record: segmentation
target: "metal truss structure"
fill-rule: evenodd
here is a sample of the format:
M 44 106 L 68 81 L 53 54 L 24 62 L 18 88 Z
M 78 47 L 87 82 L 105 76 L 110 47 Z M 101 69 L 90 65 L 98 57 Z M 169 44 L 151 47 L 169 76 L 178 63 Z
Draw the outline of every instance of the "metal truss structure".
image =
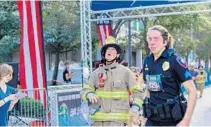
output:
M 83 65 L 87 67 L 88 67 L 90 72 L 92 71 L 92 49 L 91 28 L 91 22 L 102 21 L 108 20 L 129 19 L 134 19 L 146 17 L 166 16 L 171 15 L 192 14 L 208 12 L 211 12 L 211 2 L 210 0 L 198 2 L 191 2 L 174 4 L 149 6 L 143 7 L 123 8 L 119 9 L 115 9 L 99 11 L 92 11 L 90 8 L 90 3 L 92 2 L 85 0 L 80 0 L 81 12 L 81 48 Z M 206 5 L 206 8 L 203 8 L 201 5 Z M 98 14 L 98 17 L 95 16 L 95 14 Z
M 87 67 L 89 68 L 89 72 L 93 71 L 92 70 L 92 48 L 91 31 L 91 23 L 90 18 L 91 20 L 90 5 L 90 1 L 86 0 L 80 0 L 80 14 L 81 30 L 81 54 L 82 58 L 81 56 L 82 67 L 85 68 L 83 67 Z

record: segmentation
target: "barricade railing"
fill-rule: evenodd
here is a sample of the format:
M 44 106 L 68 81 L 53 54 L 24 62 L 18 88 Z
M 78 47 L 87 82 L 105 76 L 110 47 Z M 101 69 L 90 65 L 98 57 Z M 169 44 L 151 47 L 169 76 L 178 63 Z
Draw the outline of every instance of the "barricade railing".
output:
M 72 85 L 68 85 L 54 86 L 48 87 L 49 103 L 49 110 L 51 118 L 49 120 L 49 124 L 52 126 L 88 126 L 87 119 L 87 112 L 89 112 L 84 110 L 87 110 L 88 106 L 86 103 L 82 103 L 80 95 L 80 93 L 82 89 L 82 85 L 80 84 L 73 84 L 75 85 L 70 84 Z
M 35 89 L 23 89 L 18 91 L 22 91 L 20 92 L 25 93 L 27 96 L 19 100 L 14 107 L 13 110 L 8 113 L 8 126 L 48 126 L 48 105 L 47 101 L 48 102 L 46 89 L 42 89 L 39 88 Z

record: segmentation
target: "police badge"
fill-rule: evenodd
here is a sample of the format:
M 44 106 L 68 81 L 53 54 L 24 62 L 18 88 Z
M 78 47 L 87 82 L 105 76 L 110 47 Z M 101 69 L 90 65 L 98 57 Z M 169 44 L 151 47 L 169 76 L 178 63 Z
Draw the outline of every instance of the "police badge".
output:
M 162 66 L 163 71 L 165 71 L 169 69 L 170 67 L 170 66 L 169 62 L 165 61 Z

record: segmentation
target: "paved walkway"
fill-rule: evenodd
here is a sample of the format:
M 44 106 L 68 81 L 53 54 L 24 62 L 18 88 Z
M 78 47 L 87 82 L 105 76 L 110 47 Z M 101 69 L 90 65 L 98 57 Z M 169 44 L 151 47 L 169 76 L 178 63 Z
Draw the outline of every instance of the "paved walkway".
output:
M 197 99 L 197 103 L 195 109 L 192 119 L 191 124 L 189 125 L 194 126 L 211 126 L 211 87 L 209 87 L 204 90 L 204 92 L 203 97 Z

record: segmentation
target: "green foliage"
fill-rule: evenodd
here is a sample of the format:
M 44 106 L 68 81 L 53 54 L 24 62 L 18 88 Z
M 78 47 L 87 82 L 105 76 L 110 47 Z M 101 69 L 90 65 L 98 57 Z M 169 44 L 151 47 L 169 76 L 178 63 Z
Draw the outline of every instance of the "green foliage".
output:
M 209 36 L 207 36 L 205 37 L 199 40 L 201 41 L 197 43 L 196 45 L 197 49 L 196 47 L 196 52 L 198 56 L 198 58 L 206 60 L 207 59 L 211 57 L 211 37 Z M 209 33 L 208 35 L 210 35 Z
M 207 43 L 209 35 L 210 35 L 211 25 L 210 15 L 206 13 L 202 13 L 200 14 L 191 14 L 181 15 L 163 16 L 150 18 L 146 18 L 142 19 L 143 24 L 145 24 L 144 27 L 143 31 L 139 34 L 133 35 L 135 37 L 140 39 L 140 42 L 134 47 L 143 47 L 143 43 L 145 46 L 144 48 L 146 52 L 148 48 L 146 45 L 147 43 L 145 39 L 146 37 L 146 30 L 150 27 L 157 24 L 158 25 L 162 25 L 167 28 L 169 32 L 176 40 L 175 48 L 177 52 L 184 56 L 187 56 L 190 52 L 192 50 L 197 53 L 197 55 L 203 58 L 207 57 L 210 48 L 208 43 Z M 203 6 L 197 6 L 191 9 L 193 9 L 193 10 L 197 8 L 209 8 L 211 7 L 205 5 Z
M 45 117 L 46 114 L 45 111 L 43 104 L 39 101 L 35 100 L 31 98 L 23 98 L 25 99 L 21 99 L 20 104 L 20 109 L 18 110 L 13 110 L 14 113 L 19 116 L 26 117 L 37 118 L 41 118 Z
M 100 42 L 98 37 L 97 28 L 95 22 L 91 25 L 92 29 L 91 27 L 92 42 L 92 54 L 95 55 L 96 55 L 97 51 L 97 48 L 100 47 Z
M 207 47 L 207 45 L 204 40 L 206 39 L 203 39 L 209 37 L 209 31 L 211 30 L 211 26 L 210 15 L 206 13 L 202 13 L 198 14 L 191 14 L 181 15 L 167 16 L 163 16 L 158 18 L 158 24 L 165 26 L 169 31 L 170 33 L 176 40 L 175 48 L 177 52 L 184 56 L 187 56 L 190 52 L 192 50 L 199 56 L 202 58 L 204 58 L 207 56 L 207 52 L 205 52 L 209 50 L 205 50 Z M 211 7 L 204 5 L 202 6 L 196 6 L 191 9 L 193 10 L 197 8 L 205 8 L 209 9 Z
M 80 27 L 79 12 L 79 8 L 76 2 L 70 1 L 47 1 L 43 3 L 43 18 L 44 38 L 46 46 L 47 44 L 51 43 L 51 45 L 54 45 L 49 48 L 54 50 L 53 51 L 53 52 L 60 51 L 64 49 L 65 48 L 71 49 L 78 48 L 80 41 Z
M 18 49 L 19 43 L 18 45 L 17 38 L 18 37 L 4 36 L 0 41 L 0 61 L 1 63 L 5 62 L 12 61 L 12 59 L 13 53 L 17 51 Z M 5 57 L 6 56 L 8 57 Z
M 78 49 L 80 45 L 80 19 L 79 21 L 80 15 L 79 10 L 80 8 L 76 1 L 44 1 L 43 4 L 43 9 L 42 13 L 43 17 L 44 40 L 45 46 L 46 44 L 46 49 L 48 52 L 56 54 L 56 58 L 54 64 L 55 66 L 53 74 L 53 80 L 57 80 L 58 70 L 60 58 L 60 53 L 65 50 L 73 51 Z M 55 85 L 55 82 L 52 83 Z
M 145 49 L 143 51 L 144 55 L 145 55 L 149 54 L 149 50 L 147 44 L 146 37 L 147 29 L 152 26 L 155 25 L 162 25 L 167 28 L 169 32 L 176 40 L 176 45 L 175 47 L 177 52 L 184 56 L 187 56 L 191 50 L 195 50 L 193 51 L 196 52 L 198 56 L 208 57 L 207 55 L 211 53 L 207 53 L 210 48 L 208 45 L 210 45 L 206 42 L 211 39 L 207 39 L 207 37 L 209 37 L 211 28 L 211 24 L 210 15 L 209 13 L 200 13 L 198 14 L 191 14 L 163 16 L 155 17 L 146 17 L 139 19 L 137 19 L 137 21 L 141 21 L 143 26 L 143 30 L 139 33 L 132 34 L 132 37 L 139 39 L 139 43 L 133 43 L 133 40 L 132 42 L 134 46 L 134 48 L 141 48 Z M 191 10 L 210 9 L 210 6 L 206 5 L 197 5 L 190 8 Z M 118 37 L 121 42 L 124 42 L 123 46 L 127 46 L 127 37 L 121 37 L 123 38 Z M 118 22 L 114 25 L 122 25 L 122 24 Z M 118 29 L 118 26 L 113 27 Z M 127 26 L 127 21 L 126 24 Z
M 6 62 L 11 61 L 12 57 L 12 55 L 18 48 L 20 30 L 19 27 L 20 27 L 19 22 L 19 18 L 16 3 L 16 1 L 1 1 L 0 4 L 0 62 Z M 8 57 L 5 57 L 6 56 Z

